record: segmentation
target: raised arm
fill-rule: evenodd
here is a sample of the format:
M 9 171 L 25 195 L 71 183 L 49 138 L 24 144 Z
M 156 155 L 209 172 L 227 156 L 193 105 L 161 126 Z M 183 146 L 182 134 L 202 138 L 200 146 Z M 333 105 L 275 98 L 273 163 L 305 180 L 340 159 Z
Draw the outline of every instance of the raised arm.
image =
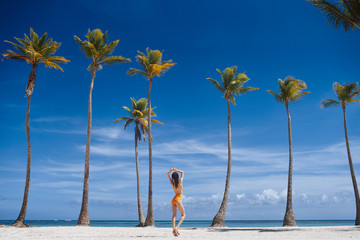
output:
M 176 169 L 173 170 L 180 173 L 181 173 L 181 177 L 180 181 L 183 182 L 184 174 L 184 172 L 180 170 Z
M 170 184 L 173 185 L 173 183 L 171 179 L 170 174 L 173 170 L 173 168 L 172 168 L 168 170 L 170 171 L 167 173 L 167 174 Z

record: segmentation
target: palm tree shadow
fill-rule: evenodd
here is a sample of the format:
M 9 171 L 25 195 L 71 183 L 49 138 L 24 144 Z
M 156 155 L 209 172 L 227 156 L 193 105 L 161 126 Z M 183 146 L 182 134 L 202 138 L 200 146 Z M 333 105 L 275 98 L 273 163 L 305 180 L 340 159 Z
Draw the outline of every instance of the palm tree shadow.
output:
M 231 232 L 235 231 L 244 232 L 249 231 L 266 232 L 285 232 L 296 231 L 300 231 L 301 229 L 296 228 L 292 228 L 274 229 L 256 228 L 214 228 L 212 229 L 208 229 L 208 231 L 215 232 Z

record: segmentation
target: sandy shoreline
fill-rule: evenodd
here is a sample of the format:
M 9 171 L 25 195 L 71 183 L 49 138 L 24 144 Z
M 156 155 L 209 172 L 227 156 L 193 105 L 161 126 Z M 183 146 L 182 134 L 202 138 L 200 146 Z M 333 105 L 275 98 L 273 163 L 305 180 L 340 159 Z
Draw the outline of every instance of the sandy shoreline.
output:
M 181 236 L 177 237 L 179 239 L 223 239 L 229 240 L 231 239 L 252 240 L 268 239 L 279 240 L 304 239 L 308 240 L 335 239 L 333 240 L 356 239 L 360 240 L 360 227 L 350 226 L 335 227 L 297 227 L 285 228 L 281 227 L 261 228 L 186 228 L 180 229 Z M 172 238 L 177 239 L 172 234 L 170 228 L 158 228 L 152 227 L 144 228 L 108 227 L 44 227 L 16 228 L 3 225 L 0 229 L 0 240 L 50 240 L 54 239 L 77 240 L 93 240 L 138 239 L 167 239 Z

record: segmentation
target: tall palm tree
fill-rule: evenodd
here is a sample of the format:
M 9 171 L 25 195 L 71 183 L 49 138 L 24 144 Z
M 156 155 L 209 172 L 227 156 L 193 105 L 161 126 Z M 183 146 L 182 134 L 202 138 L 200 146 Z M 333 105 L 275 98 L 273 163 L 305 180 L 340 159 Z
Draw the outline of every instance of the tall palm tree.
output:
M 152 50 L 148 48 L 146 50 L 146 55 L 138 50 L 138 55 L 136 56 L 136 60 L 140 65 L 141 69 L 130 68 L 127 73 L 132 76 L 136 74 L 140 74 L 144 76 L 149 81 L 148 98 L 149 109 L 151 109 L 151 99 L 150 95 L 151 93 L 152 81 L 155 76 L 159 77 L 169 69 L 176 64 L 171 61 L 173 60 L 162 61 L 162 51 L 156 50 Z M 145 226 L 154 226 L 153 208 L 152 195 L 152 148 L 151 141 L 152 137 L 151 132 L 151 115 L 149 110 L 148 117 L 148 135 L 149 157 L 149 182 L 148 199 L 148 203 L 147 216 L 145 222 Z
M 121 56 L 112 56 L 111 54 L 114 52 L 115 48 L 118 44 L 119 40 L 114 41 L 109 43 L 107 36 L 107 30 L 104 34 L 100 29 L 96 29 L 91 32 L 89 28 L 87 35 L 85 36 L 87 40 L 83 41 L 75 35 L 74 38 L 79 45 L 81 49 L 85 54 L 85 56 L 92 59 L 92 61 L 88 68 L 92 75 L 89 93 L 88 106 L 88 121 L 87 134 L 86 153 L 85 162 L 84 181 L 82 203 L 80 214 L 78 220 L 77 225 L 81 225 L 88 226 L 90 222 L 88 210 L 88 197 L 89 171 L 90 149 L 91 128 L 92 116 L 92 93 L 94 81 L 97 70 L 102 69 L 103 65 L 109 65 L 129 62 L 132 61 L 128 58 L 125 58 Z
M 320 9 L 321 12 L 325 13 L 328 20 L 330 24 L 331 24 L 336 28 L 342 28 L 346 31 L 354 30 L 356 28 L 360 29 L 360 0 L 339 0 L 336 4 L 330 1 L 324 0 L 308 0 L 316 7 Z
M 225 226 L 225 216 L 228 199 L 230 185 L 231 163 L 231 122 L 230 101 L 235 106 L 235 96 L 242 95 L 254 90 L 259 89 L 254 87 L 243 87 L 243 84 L 247 82 L 249 79 L 246 74 L 242 73 L 237 74 L 237 66 L 226 68 L 223 72 L 218 69 L 215 69 L 220 73 L 222 82 L 221 84 L 217 81 L 211 78 L 207 78 L 224 96 L 225 100 L 227 101 L 228 119 L 228 161 L 226 181 L 224 195 L 221 205 L 218 212 L 213 219 L 211 226 L 217 227 L 221 227 Z
M 138 149 L 137 145 L 141 140 L 142 135 L 146 143 L 146 133 L 148 130 L 148 121 L 145 117 L 148 113 L 149 109 L 147 107 L 147 98 L 142 98 L 137 101 L 133 98 L 131 98 L 132 104 L 132 109 L 125 106 L 122 107 L 130 113 L 130 117 L 121 117 L 117 119 L 114 123 L 121 121 L 125 121 L 124 130 L 132 123 L 135 123 L 135 155 L 136 165 L 137 187 L 138 213 L 139 217 L 139 223 L 137 226 L 141 227 L 145 226 L 145 219 L 142 208 L 140 193 L 140 181 L 139 170 Z M 152 122 L 158 124 L 164 124 L 154 119 L 151 119 Z M 156 114 L 153 112 L 154 106 L 151 111 L 151 116 L 156 118 Z
M 346 104 L 354 102 L 360 102 L 360 100 L 354 98 L 360 94 L 360 87 L 358 87 L 358 83 L 352 83 L 341 85 L 339 83 L 335 82 L 333 86 L 334 91 L 338 99 L 338 101 L 331 99 L 326 99 L 321 102 L 321 107 L 325 108 L 332 107 L 341 106 L 343 111 L 344 123 L 345 136 L 347 151 L 350 170 L 354 191 L 355 195 L 356 209 L 356 216 L 355 225 L 360 225 L 360 200 L 359 193 L 352 161 L 348 136 L 347 127 L 347 123 L 345 110 L 346 108 Z
M 292 183 L 293 161 L 293 150 L 291 128 L 291 118 L 289 112 L 289 102 L 296 102 L 302 98 L 302 97 L 311 92 L 301 92 L 307 88 L 306 84 L 304 81 L 288 76 L 284 80 L 278 79 L 280 93 L 277 94 L 270 90 L 266 90 L 273 95 L 278 102 L 284 103 L 286 108 L 288 120 L 288 130 L 289 152 L 289 161 L 288 178 L 287 197 L 286 210 L 283 222 L 283 226 L 296 226 L 296 222 L 293 211 L 292 202 Z
M 47 40 L 47 33 L 44 33 L 40 38 L 30 27 L 30 38 L 24 33 L 24 39 L 19 38 L 15 38 L 18 43 L 14 43 L 9 41 L 4 41 L 13 45 L 16 51 L 7 50 L 7 52 L 3 54 L 3 60 L 10 59 L 24 61 L 31 65 L 32 69 L 27 84 L 25 96 L 27 96 L 26 130 L 27 146 L 27 163 L 26 180 L 24 193 L 22 206 L 18 217 L 12 226 L 23 227 L 27 225 L 24 223 L 27 207 L 28 197 L 30 182 L 31 160 L 30 128 L 29 123 L 31 98 L 35 84 L 36 76 L 39 64 L 43 63 L 45 67 L 63 70 L 57 63 L 65 63 L 70 61 L 60 56 L 53 56 L 62 44 L 57 42 L 56 42 L 51 38 Z

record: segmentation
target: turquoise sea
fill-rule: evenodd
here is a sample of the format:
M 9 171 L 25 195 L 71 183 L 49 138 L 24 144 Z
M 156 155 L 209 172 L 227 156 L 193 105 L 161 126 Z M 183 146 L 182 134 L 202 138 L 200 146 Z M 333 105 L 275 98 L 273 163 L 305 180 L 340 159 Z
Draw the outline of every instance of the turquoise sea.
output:
M 282 220 L 250 220 L 252 221 L 244 220 L 230 220 L 224 222 L 229 227 L 245 228 L 252 227 L 282 227 Z M 354 226 L 354 220 L 297 220 L 297 226 L 302 227 L 327 226 Z M 63 226 L 75 226 L 77 221 L 75 220 L 28 220 L 24 222 L 32 226 L 46 227 Z M 89 224 L 94 227 L 135 227 L 139 221 L 119 221 L 113 220 L 109 221 L 103 220 L 94 220 Z M 209 227 L 211 223 L 211 220 L 190 221 L 184 221 L 181 227 L 186 228 L 198 228 Z M 155 226 L 161 228 L 171 228 L 171 221 L 155 221 Z M 11 220 L 0 220 L 0 224 L 6 225 L 10 225 L 15 221 Z

